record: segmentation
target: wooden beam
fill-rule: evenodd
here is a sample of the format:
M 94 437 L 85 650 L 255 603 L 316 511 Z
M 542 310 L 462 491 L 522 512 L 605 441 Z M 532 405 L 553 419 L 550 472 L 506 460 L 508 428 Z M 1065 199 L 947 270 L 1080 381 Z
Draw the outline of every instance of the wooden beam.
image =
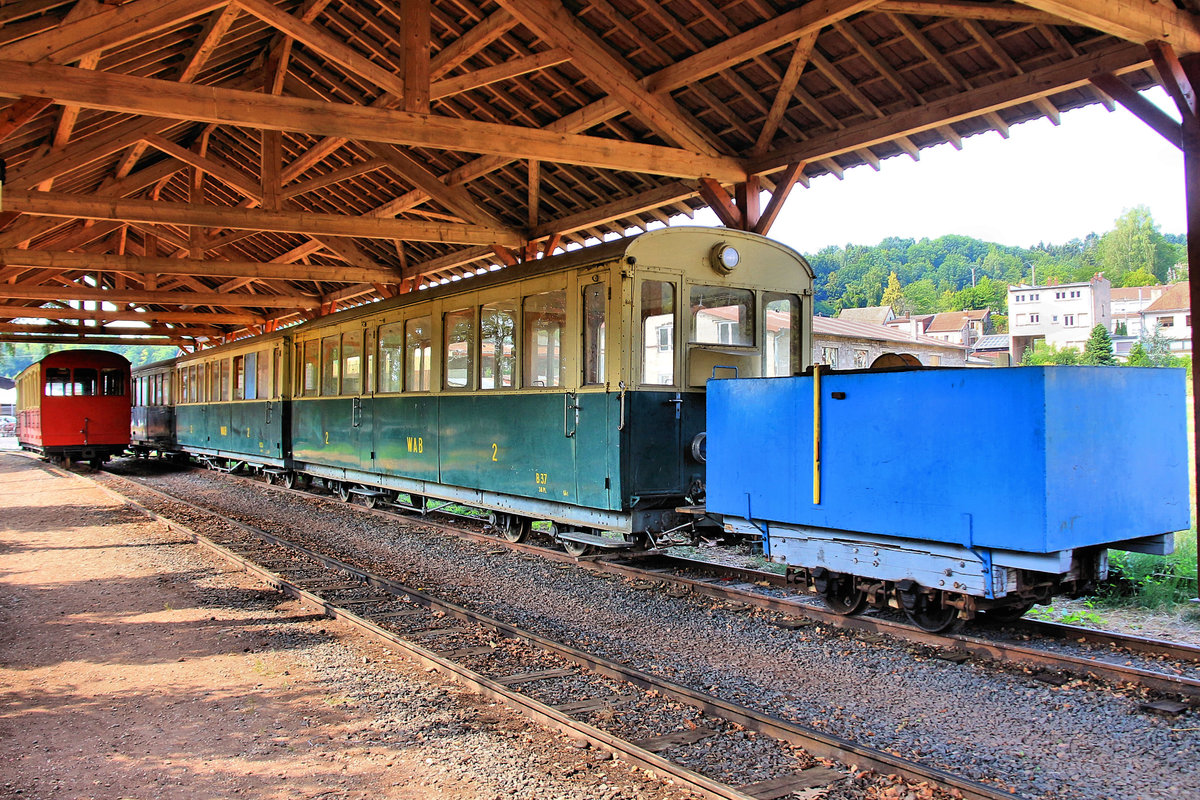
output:
M 744 217 L 728 193 L 717 181 L 710 179 L 701 179 L 699 190 L 700 195 L 726 227 L 737 229 L 743 229 Z
M 768 235 L 785 202 L 791 191 L 802 176 L 805 165 L 804 161 L 789 165 L 782 175 L 777 181 L 770 200 L 754 228 L 754 232 L 764 236 Z
M 968 19 L 1030 25 L 1067 25 L 1072 23 L 1062 17 L 1034 9 L 1009 4 L 970 2 L 944 2 L 940 0 L 885 0 L 877 5 L 875 10 L 880 12 L 933 17 Z
M 151 311 L 119 311 L 89 310 L 70 308 L 45 308 L 28 306 L 0 305 L 0 319 L 94 320 L 121 321 L 140 321 L 152 324 L 209 324 L 220 325 L 261 324 L 267 317 L 246 312 Z
M 111 48 L 175 25 L 184 20 L 213 11 L 226 5 L 227 0 L 136 0 L 126 4 L 112 7 L 100 13 L 56 26 L 53 30 L 0 47 L 0 59 L 31 62 L 43 60 L 58 64 L 65 64 L 87 55 Z
M 288 36 L 304 44 L 325 59 L 334 63 L 397 96 L 403 96 L 405 92 L 404 80 L 383 66 L 377 64 L 324 31 L 289 14 L 265 0 L 234 0 L 237 6 Z
M 576 64 L 593 82 L 618 99 L 636 117 L 670 143 L 713 157 L 718 153 L 709 134 L 668 96 L 655 96 L 644 88 L 626 64 L 614 56 L 557 0 L 498 0 L 499 5 L 507 10 L 538 37 L 556 47 L 570 49 Z
M 539 225 L 531 233 L 531 238 L 538 239 L 550 236 L 572 233 L 617 220 L 623 219 L 654 208 L 658 208 L 695 197 L 698 192 L 697 186 L 689 182 L 676 181 L 630 197 L 621 198 Z
M 264 209 L 270 211 L 279 211 L 281 207 L 281 189 L 280 174 L 282 155 L 282 133 L 278 131 L 261 131 L 260 159 L 261 167 L 261 201 Z
M 1155 40 L 1168 42 L 1182 55 L 1200 52 L 1200 18 L 1188 12 L 1179 10 L 1170 2 L 1159 2 L 1152 0 L 1020 0 L 1024 4 L 1061 17 L 1081 26 L 1088 27 L 1140 44 Z
M 2 142 L 34 118 L 48 107 L 53 104 L 53 100 L 49 98 L 27 96 L 20 98 L 0 116 L 0 142 Z
M 239 14 L 239 9 L 232 4 L 213 12 L 182 63 L 178 80 L 182 83 L 193 82 Z
M 520 236 L 478 226 L 285 211 L 276 212 L 236 208 L 130 199 L 100 199 L 68 194 L 14 190 L 5 194 L 5 206 L 13 211 L 43 216 L 115 220 L 127 222 L 195 226 L 317 235 L 479 244 L 520 245 Z
M 390 145 L 371 143 L 365 143 L 364 147 L 372 155 L 384 161 L 388 167 L 409 183 L 427 193 L 434 200 L 440 203 L 462 219 L 496 230 L 509 230 L 504 222 L 477 204 L 463 186 L 449 186 L 410 155 Z M 519 235 L 514 231 L 508 231 L 514 236 Z
M 728 38 L 702 52 L 679 61 L 649 76 L 644 85 L 652 92 L 659 93 L 673 90 L 733 66 L 753 59 L 782 45 L 819 31 L 833 22 L 869 10 L 881 0 L 811 0 L 798 7 L 773 17 L 766 22 L 742 33 Z
M 433 100 L 441 99 L 494 83 L 505 81 L 526 74 L 570 61 L 572 57 L 570 52 L 562 48 L 556 48 L 527 56 L 511 59 L 495 66 L 478 70 L 438 81 L 431 86 L 430 92 Z
M 431 33 L 430 28 L 431 8 L 430 0 L 400 0 L 402 27 L 400 38 L 402 74 L 402 91 L 396 94 L 404 97 L 403 110 L 427 115 L 430 110 L 430 49 Z
M 781 80 L 770 110 L 751 152 L 757 156 L 767 151 L 782 121 L 789 103 L 792 99 L 804 69 L 807 65 L 818 35 L 815 31 L 800 38 L 793 49 L 789 64 Z
M 711 177 L 735 182 L 746 178 L 746 170 L 736 158 L 711 156 L 688 150 L 469 120 L 344 104 L 327 103 L 228 89 L 200 86 L 44 64 L 0 62 L 0 96 L 49 95 L 61 102 L 102 110 L 264 129 L 294 131 L 317 136 L 343 136 L 349 139 L 502 155 L 653 174 L 687 177 Z
M 143 141 L 160 151 L 192 167 L 207 173 L 220 180 L 247 197 L 260 198 L 261 187 L 252 177 L 232 167 L 180 146 L 174 142 L 161 136 L 152 134 L 143 137 Z
M 500 8 L 447 45 L 431 59 L 430 72 L 431 79 L 435 80 L 445 75 L 491 44 L 517 25 L 519 23 L 507 10 Z
M 310 295 L 222 294 L 214 292 L 137 291 L 133 290 L 118 291 L 73 285 L 31 286 L 0 285 L 0 298 L 11 300 L 69 301 L 203 306 L 281 308 L 315 308 L 319 303 L 319 298 Z
M 1096 87 L 1128 110 L 1177 147 L 1182 148 L 1182 126 L 1168 115 L 1121 79 L 1112 74 L 1096 75 L 1091 80 Z
M 1151 62 L 1144 48 L 1136 45 L 1122 45 L 1111 49 L 1033 71 L 978 89 L 953 95 L 929 104 L 781 148 L 752 162 L 751 172 L 770 173 L 797 161 L 817 161 L 894 140 L 898 138 L 1027 102 L 1089 84 L 1092 77 L 1105 73 L 1121 74 L 1147 68 Z
M 761 215 L 761 183 L 758 176 L 751 176 L 744 182 L 735 185 L 735 200 L 741 219 L 741 230 L 753 231 L 757 226 Z
M 1196 92 L 1172 46 L 1166 42 L 1152 41 L 1146 45 L 1153 60 L 1162 84 L 1175 103 L 1183 117 L 1200 115 L 1200 106 L 1198 106 Z
M 13 266 L 62 270 L 85 270 L 93 272 L 112 273 L 206 276 L 247 278 L 265 280 L 312 281 L 351 283 L 376 282 L 393 282 L 398 276 L 391 270 L 382 268 L 366 269 L 359 267 L 309 265 L 286 263 L 239 261 L 208 261 L 188 259 L 5 248 L 0 250 L 0 269 Z
M 388 164 L 383 158 L 373 158 L 335 170 L 318 177 L 294 184 L 283 190 L 280 199 L 287 200 L 308 192 L 315 191 L 364 174 L 384 168 Z

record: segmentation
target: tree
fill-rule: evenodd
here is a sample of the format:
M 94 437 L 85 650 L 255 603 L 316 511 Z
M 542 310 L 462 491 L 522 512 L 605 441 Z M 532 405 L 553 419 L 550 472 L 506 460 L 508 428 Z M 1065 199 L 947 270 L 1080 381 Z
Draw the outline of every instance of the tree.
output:
M 1117 362 L 1113 354 L 1112 342 L 1107 330 L 1103 325 L 1097 324 L 1092 330 L 1084 349 L 1080 363 L 1086 365 L 1116 366 Z
M 1115 222 L 1114 229 L 1103 236 L 1100 241 L 1100 262 L 1103 272 L 1114 285 L 1123 285 L 1127 273 L 1142 269 L 1154 275 L 1158 282 L 1165 280 L 1169 269 L 1174 266 L 1178 253 L 1177 248 L 1165 239 L 1154 222 L 1149 210 L 1144 206 L 1138 206 L 1123 213 Z
M 1160 367 L 1177 365 L 1178 361 L 1171 351 L 1171 344 L 1172 340 L 1162 335 L 1161 331 L 1156 326 L 1152 331 L 1144 329 L 1138 343 L 1142 345 L 1152 366 Z
M 1142 343 L 1138 340 L 1132 347 L 1128 355 L 1126 366 L 1135 367 L 1155 367 Z
M 896 272 L 893 270 L 888 277 L 887 286 L 883 292 L 881 304 L 884 306 L 890 306 L 897 315 L 904 315 L 903 302 L 903 292 Z
M 1139 267 L 1125 275 L 1119 285 L 1123 287 L 1131 287 L 1152 286 L 1160 284 L 1158 279 L 1143 267 Z
M 1065 365 L 1078 365 L 1080 360 L 1080 352 L 1074 348 L 1068 347 L 1059 348 L 1054 345 L 1048 345 L 1042 340 L 1038 340 L 1033 346 L 1026 349 L 1019 365 L 1024 366 Z

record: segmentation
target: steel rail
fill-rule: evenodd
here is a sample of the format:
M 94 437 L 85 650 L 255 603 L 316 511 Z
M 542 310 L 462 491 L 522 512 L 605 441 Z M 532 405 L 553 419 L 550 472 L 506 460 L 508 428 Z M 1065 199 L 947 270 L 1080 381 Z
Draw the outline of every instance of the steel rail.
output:
M 359 578 L 367 586 L 408 598 L 425 607 L 492 630 L 505 637 L 523 641 L 605 677 L 622 680 L 645 689 L 651 689 L 717 717 L 802 748 L 815 756 L 837 760 L 863 770 L 872 770 L 928 782 L 958 791 L 966 800 L 1009 800 L 1020 796 L 957 775 L 751 709 L 549 639 L 406 586 L 154 488 L 130 478 L 115 476 L 167 502 L 189 507 L 269 543 L 291 550 L 337 571 Z M 205 542 L 206 546 L 263 578 L 270 584 L 373 635 L 382 635 L 420 660 L 464 681 L 474 689 L 509 703 L 548 726 L 582 736 L 594 744 L 627 757 L 631 762 L 680 780 L 707 797 L 748 798 L 746 794 L 705 777 L 505 688 L 500 684 L 391 633 L 360 616 L 307 591 L 215 542 Z M 203 535 L 170 520 L 107 487 L 100 486 L 121 500 L 193 538 L 204 539 Z
M 700 595 L 740 603 L 842 629 L 882 635 L 972 657 L 1045 671 L 1063 671 L 1087 679 L 1140 686 L 1165 694 L 1186 698 L 1194 704 L 1200 702 L 1200 680 L 1007 642 L 998 642 L 960 633 L 931 633 L 910 625 L 870 616 L 846 616 L 792 599 L 776 597 L 708 581 L 636 566 L 640 560 L 660 559 L 686 569 L 718 576 L 736 576 L 746 583 L 767 582 L 782 589 L 789 585 L 784 576 L 747 568 L 717 564 L 660 552 L 576 557 L 556 549 L 528 543 L 511 543 L 501 538 L 432 519 L 349 503 L 355 511 L 432 528 L 455 536 L 536 555 L 562 563 L 573 563 L 591 571 L 674 585 Z M 1021 620 L 1019 628 L 1054 639 L 1068 639 L 1125 648 L 1133 652 L 1200 662 L 1200 649 L 1189 645 L 1035 620 Z M 223 473 L 237 480 L 304 497 L 320 497 L 310 492 L 257 481 L 249 477 Z

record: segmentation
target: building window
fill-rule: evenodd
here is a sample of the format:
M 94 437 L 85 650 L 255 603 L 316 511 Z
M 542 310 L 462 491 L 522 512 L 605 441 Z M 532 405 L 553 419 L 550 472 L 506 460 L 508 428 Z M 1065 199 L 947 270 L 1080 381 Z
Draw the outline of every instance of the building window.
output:
M 822 360 L 824 364 L 832 368 L 836 368 L 838 359 L 838 349 L 835 347 L 822 347 Z
M 1040 318 L 1040 314 L 1030 314 L 1029 319 L 1030 323 L 1035 323 L 1039 322 Z
M 1063 320 L 1064 326 L 1074 326 L 1075 319 L 1074 315 L 1064 315 Z
M 1077 298 L 1081 297 L 1081 291 L 1077 290 L 1070 292 L 1070 297 L 1073 298 Z
M 1185 326 L 1186 326 L 1190 327 L 1192 323 L 1191 320 L 1191 314 L 1187 314 L 1185 317 Z
M 1052 323 L 1057 325 L 1058 321 L 1058 316 L 1056 315 L 1052 315 Z
M 1167 328 L 1174 327 L 1174 316 L 1162 316 L 1156 318 L 1156 323 L 1159 328 Z
M 855 368 L 868 368 L 868 350 L 856 349 L 854 352 L 854 364 Z
M 1034 294 L 1030 296 L 1030 300 L 1032 301 L 1036 301 L 1040 298 L 1040 294 Z

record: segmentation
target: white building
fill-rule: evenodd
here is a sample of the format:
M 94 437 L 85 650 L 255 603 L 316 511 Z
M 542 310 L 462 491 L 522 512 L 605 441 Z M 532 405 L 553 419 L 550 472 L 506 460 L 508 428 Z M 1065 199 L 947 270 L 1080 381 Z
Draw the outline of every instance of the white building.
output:
M 1191 355 L 1191 317 L 1189 289 L 1189 281 L 1167 286 L 1161 296 L 1143 310 L 1140 315 L 1142 330 L 1157 330 L 1159 334 L 1171 340 L 1171 352 L 1176 355 Z
M 1149 305 L 1160 297 L 1168 287 L 1162 286 L 1144 286 L 1142 287 L 1124 287 L 1111 289 L 1111 334 L 1138 337 L 1142 329 L 1142 313 Z M 1118 334 L 1118 328 L 1122 323 L 1126 326 L 1123 334 Z
M 1088 282 L 1039 286 L 1015 285 L 1008 288 L 1009 329 L 1011 338 L 1011 355 L 1014 362 L 1018 362 L 1026 350 L 1039 340 L 1058 347 L 1073 347 L 1082 350 L 1094 326 L 1099 324 L 1110 330 L 1111 283 L 1105 278 L 1098 275 Z

